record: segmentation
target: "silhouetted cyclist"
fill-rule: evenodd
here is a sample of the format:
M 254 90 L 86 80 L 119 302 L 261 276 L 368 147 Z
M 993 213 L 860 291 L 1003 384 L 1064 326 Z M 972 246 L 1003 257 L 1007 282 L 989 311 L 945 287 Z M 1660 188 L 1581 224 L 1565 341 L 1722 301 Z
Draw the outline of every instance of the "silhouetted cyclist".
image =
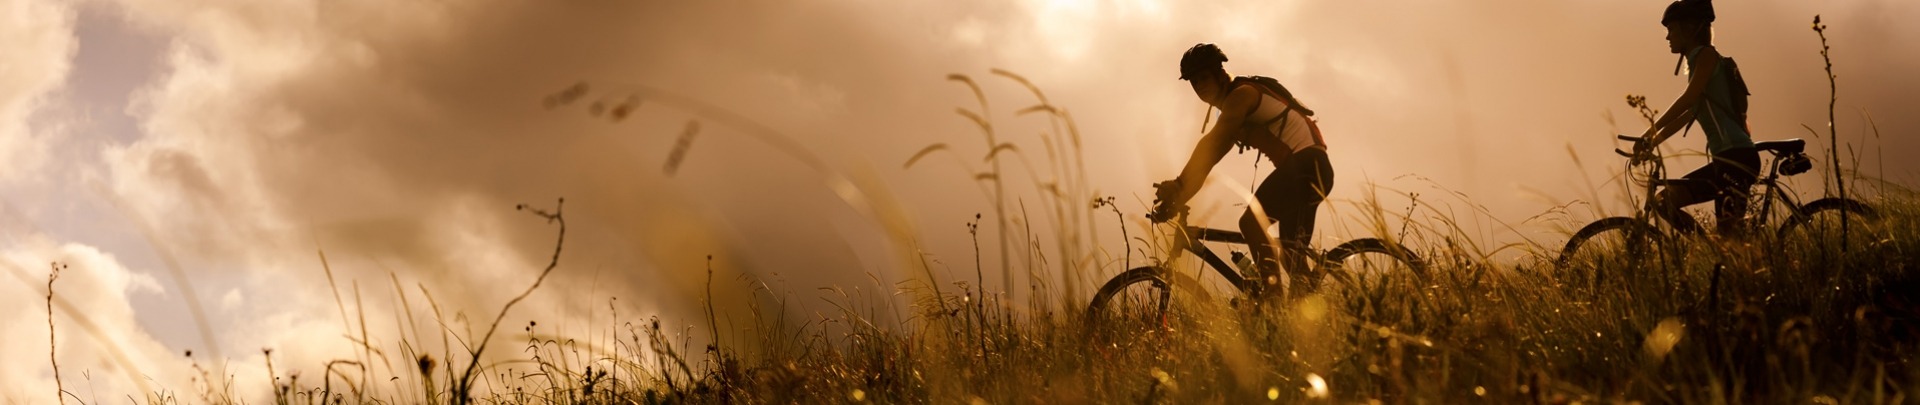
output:
M 1279 227 L 1278 241 L 1290 249 L 1305 249 L 1312 234 L 1317 209 L 1333 185 L 1333 172 L 1319 128 L 1309 117 L 1313 114 L 1274 79 L 1256 76 L 1231 77 L 1223 68 L 1226 56 L 1216 45 L 1203 43 L 1186 50 L 1180 62 L 1181 79 L 1189 82 L 1198 98 L 1221 111 L 1218 121 L 1199 140 L 1190 158 L 1177 178 L 1156 184 L 1156 207 L 1151 215 L 1156 222 L 1162 222 L 1185 210 L 1185 203 L 1198 193 L 1208 174 L 1236 144 L 1243 148 L 1251 148 L 1267 156 L 1276 169 L 1258 185 L 1254 195 L 1262 213 Z M 1239 219 L 1239 227 L 1249 245 L 1260 272 L 1259 277 L 1271 284 L 1277 282 L 1279 258 L 1284 258 L 1288 271 L 1310 272 L 1301 254 L 1278 249 L 1264 236 L 1268 223 L 1262 222 L 1251 207 Z
M 1689 77 L 1687 88 L 1643 135 L 1643 140 L 1635 144 L 1635 154 L 1642 157 L 1668 138 L 1697 122 L 1706 135 L 1707 147 L 1712 161 L 1683 177 L 1693 181 L 1667 186 L 1657 197 L 1660 214 L 1682 231 L 1694 231 L 1694 221 L 1676 219 L 1686 215 L 1682 207 L 1714 200 L 1718 230 L 1723 234 L 1736 234 L 1745 227 L 1741 224 L 1747 208 L 1749 187 L 1756 181 L 1760 161 L 1747 125 L 1747 88 L 1733 60 L 1720 54 L 1712 44 L 1712 24 L 1716 18 L 1710 0 L 1682 0 L 1669 4 L 1662 18 L 1671 52 L 1682 55 L 1680 62 L 1686 64 Z

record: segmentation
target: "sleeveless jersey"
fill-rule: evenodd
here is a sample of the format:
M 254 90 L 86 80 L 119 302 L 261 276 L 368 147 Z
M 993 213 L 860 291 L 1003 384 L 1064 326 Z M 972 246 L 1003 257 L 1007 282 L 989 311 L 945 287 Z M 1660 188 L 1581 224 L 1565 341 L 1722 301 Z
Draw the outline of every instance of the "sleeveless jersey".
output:
M 1729 75 L 1725 73 L 1727 65 L 1724 57 L 1711 74 L 1705 92 L 1695 109 L 1696 120 L 1706 134 L 1708 149 L 1713 155 L 1727 150 L 1755 146 L 1746 125 L 1736 111 L 1732 111 L 1732 92 Z M 1701 48 L 1696 48 L 1687 56 L 1690 61 Z M 1689 71 L 1689 77 L 1700 72 Z
M 1254 109 L 1245 119 L 1240 141 L 1248 146 L 1268 155 L 1276 164 L 1280 164 L 1294 152 L 1315 147 L 1326 149 L 1326 145 L 1315 122 L 1305 115 L 1297 108 L 1290 108 L 1286 101 L 1259 86 L 1254 86 L 1261 92 L 1261 97 Z
M 1266 135 L 1277 135 L 1280 143 L 1286 146 L 1289 151 L 1297 151 L 1310 147 L 1324 145 L 1307 117 L 1297 110 L 1288 109 L 1284 101 L 1263 93 L 1261 102 L 1249 116 L 1247 120 L 1265 124 Z M 1288 115 L 1282 119 L 1274 119 L 1283 113 Z

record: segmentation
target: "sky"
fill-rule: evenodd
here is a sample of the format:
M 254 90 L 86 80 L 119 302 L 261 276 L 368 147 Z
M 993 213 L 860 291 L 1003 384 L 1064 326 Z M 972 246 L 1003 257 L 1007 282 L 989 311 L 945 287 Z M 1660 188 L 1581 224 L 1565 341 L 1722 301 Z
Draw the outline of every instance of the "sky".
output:
M 655 316 L 675 325 L 698 325 L 707 281 L 727 321 L 745 323 L 747 306 L 780 295 L 798 303 L 837 299 L 887 304 L 915 280 L 962 281 L 977 261 L 968 223 L 980 218 L 978 264 L 999 275 L 1001 219 L 1007 220 L 1017 277 L 1054 288 L 1086 287 L 1118 269 L 1122 221 L 1138 237 L 1152 182 L 1173 177 L 1199 135 L 1206 108 L 1176 76 L 1179 52 L 1200 41 L 1222 46 L 1230 73 L 1275 76 L 1320 114 L 1337 180 L 1315 241 L 1324 245 L 1370 234 L 1363 203 L 1398 212 L 1419 200 L 1422 224 L 1444 213 L 1480 246 L 1559 243 L 1569 225 L 1626 209 L 1612 135 L 1645 129 L 1623 96 L 1644 93 L 1663 108 L 1683 87 L 1657 21 L 1663 1 L 1105 1 L 1081 0 L 908 1 L 388 0 L 0 0 L 0 230 L 0 259 L 11 283 L 2 283 L 0 397 L 11 403 L 53 403 L 45 324 L 48 266 L 65 264 L 54 286 L 55 353 L 69 389 L 84 397 L 191 385 L 195 365 L 231 371 L 244 395 L 265 395 L 265 348 L 282 371 L 362 355 L 345 335 L 364 333 L 379 342 L 425 341 L 440 330 L 432 306 L 460 333 L 484 328 L 553 258 L 557 225 L 515 206 L 564 211 L 565 247 L 552 275 L 500 323 L 509 336 L 531 319 L 561 335 L 602 336 L 620 322 Z M 1920 28 L 1901 20 L 1920 13 L 1920 3 L 1897 0 L 1825 1 L 1757 0 L 1720 3 L 1715 43 L 1738 62 L 1754 93 L 1750 115 L 1757 139 L 1808 138 L 1825 157 L 1828 87 L 1811 16 L 1824 15 L 1837 78 L 1838 139 L 1862 173 L 1909 186 L 1920 180 L 1920 163 L 1898 157 L 1920 147 L 1916 139 Z M 1229 155 L 1194 205 L 1203 224 L 1228 227 L 1243 200 L 1236 192 L 1271 169 L 1251 155 Z M 1093 275 L 1076 280 L 1049 266 L 1063 260 L 1051 241 L 1066 218 L 1090 218 Z M 991 187 L 972 178 L 991 167 L 981 129 L 955 109 L 983 112 L 998 141 L 1015 145 L 1001 162 L 1007 215 L 997 219 Z M 1037 185 L 1060 178 L 1049 152 L 1065 156 L 1071 143 L 1079 150 L 1064 166 L 1085 174 L 1073 201 L 1050 198 Z M 1073 119 L 1073 134 L 1038 114 L 1020 114 L 1037 96 L 994 69 L 1018 73 Z M 1030 295 L 1033 288 L 982 275 L 987 290 Z M 1115 196 L 1124 221 L 1103 208 L 1064 215 L 1104 196 Z M 1812 173 L 1794 181 L 1801 196 L 1821 195 L 1821 181 Z M 1705 148 L 1697 134 L 1669 143 L 1679 156 Z M 802 305 L 785 316 L 811 319 L 832 314 L 824 305 Z M 1683 155 L 1673 167 L 1690 169 L 1703 159 Z M 585 91 L 566 101 L 554 96 L 583 83 Z M 908 160 L 931 145 L 945 146 L 908 166 Z M 978 83 L 981 100 L 954 73 Z

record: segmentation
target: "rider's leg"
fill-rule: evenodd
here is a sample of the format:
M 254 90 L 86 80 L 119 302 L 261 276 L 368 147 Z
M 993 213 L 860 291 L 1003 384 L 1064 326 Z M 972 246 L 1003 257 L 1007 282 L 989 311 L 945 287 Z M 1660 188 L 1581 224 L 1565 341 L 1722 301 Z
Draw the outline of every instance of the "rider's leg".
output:
M 1745 221 L 1751 187 L 1757 180 L 1757 169 L 1759 165 L 1759 158 L 1757 150 L 1750 148 L 1740 148 L 1714 154 L 1715 173 L 1708 179 L 1716 189 L 1714 201 L 1715 205 L 1717 229 L 1722 236 L 1737 236 L 1743 234 L 1747 229 Z
M 1314 269 L 1309 265 L 1307 255 L 1313 222 L 1315 203 L 1304 204 L 1297 201 L 1288 201 L 1275 210 L 1275 217 L 1279 218 L 1277 239 L 1281 245 L 1281 262 L 1289 274 L 1302 277 L 1293 277 L 1294 281 L 1307 280 L 1318 280 L 1312 273 Z M 1296 285 L 1296 291 L 1309 290 L 1316 287 L 1311 285 Z
M 1696 222 L 1682 209 L 1687 206 L 1703 202 L 1709 199 L 1698 197 L 1701 193 L 1697 193 L 1689 187 L 1674 185 L 1662 189 L 1655 197 L 1655 212 L 1668 224 L 1678 231 L 1685 233 L 1693 233 L 1699 230 Z
M 1262 202 L 1266 212 L 1278 225 L 1279 231 L 1276 239 L 1281 243 L 1281 262 L 1291 274 L 1307 276 L 1295 279 L 1302 280 L 1317 280 L 1305 254 L 1310 247 L 1318 206 L 1332 185 L 1332 170 L 1324 152 L 1316 148 L 1303 150 L 1292 155 L 1275 171 L 1283 176 L 1270 188 L 1265 183 L 1256 195 Z M 1304 285 L 1295 287 L 1311 290 L 1314 286 Z
M 1693 233 L 1700 230 L 1696 221 L 1682 209 L 1685 207 L 1713 200 L 1717 193 L 1716 188 L 1707 181 L 1692 181 L 1688 182 L 1673 183 L 1663 188 L 1655 197 L 1655 213 L 1676 230 L 1685 233 Z M 1717 177 L 1718 168 L 1711 162 L 1683 176 L 1687 180 L 1702 180 Z
M 1257 275 L 1266 287 L 1280 289 L 1282 283 L 1289 281 L 1280 278 L 1282 268 L 1292 271 L 1301 267 L 1288 259 L 1292 256 L 1283 245 L 1273 242 L 1279 242 L 1278 238 L 1271 238 L 1267 231 L 1271 225 L 1293 222 L 1282 215 L 1291 210 L 1281 209 L 1289 202 L 1288 197 L 1291 184 L 1297 182 L 1296 176 L 1292 176 L 1285 165 L 1276 165 L 1276 169 L 1263 179 L 1254 192 L 1255 201 L 1266 218 L 1264 223 L 1260 222 L 1251 208 L 1243 213 L 1240 223 L 1242 234 L 1246 236 L 1258 270 Z
M 1272 219 L 1263 222 L 1256 216 L 1254 211 L 1250 209 L 1243 213 L 1239 222 L 1240 231 L 1247 241 L 1255 268 L 1249 276 L 1257 278 L 1258 282 L 1266 288 L 1279 288 L 1279 271 L 1278 259 L 1281 255 L 1277 245 L 1273 243 L 1266 232 L 1267 224 L 1272 223 Z

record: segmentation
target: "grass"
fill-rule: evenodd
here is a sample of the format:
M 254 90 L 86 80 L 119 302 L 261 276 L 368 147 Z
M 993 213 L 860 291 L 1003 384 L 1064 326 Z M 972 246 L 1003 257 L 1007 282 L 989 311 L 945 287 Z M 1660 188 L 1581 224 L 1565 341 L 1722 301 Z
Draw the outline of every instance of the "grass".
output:
M 1424 251 L 1436 276 L 1424 283 L 1395 275 L 1361 289 L 1332 285 L 1313 296 L 1275 306 L 1228 306 L 1221 295 L 1199 290 L 1183 296 L 1170 323 L 1087 323 L 1072 307 L 1044 314 L 983 301 L 975 285 L 954 282 L 943 296 L 924 283 L 902 286 L 918 295 L 905 322 L 882 324 L 886 298 L 833 290 L 832 311 L 807 320 L 786 319 L 780 309 L 760 309 L 748 328 L 676 328 L 656 317 L 637 324 L 617 317 L 606 326 L 615 338 L 603 343 L 582 342 L 534 321 L 507 338 L 524 342 L 521 353 L 501 363 L 477 363 L 489 337 L 466 343 L 480 347 L 449 360 L 426 355 L 395 359 L 414 370 L 387 377 L 421 390 L 409 397 L 364 386 L 314 385 L 289 373 L 274 403 L 444 403 L 615 403 L 845 403 L 849 402 L 1126 403 L 1367 402 L 1430 402 L 1895 403 L 1920 387 L 1920 369 L 1912 361 L 1920 335 L 1920 303 L 1907 294 L 1920 288 L 1920 199 L 1889 195 L 1876 201 L 1888 219 L 1855 231 L 1873 238 L 1833 262 L 1813 245 L 1783 245 L 1777 240 L 1686 239 L 1640 257 L 1617 257 L 1586 268 L 1555 269 L 1542 257 L 1511 268 L 1481 261 L 1482 254 L 1456 245 Z M 792 295 L 755 281 L 709 288 L 750 288 L 766 301 L 785 306 Z M 329 364 L 325 382 L 366 380 L 356 363 Z M 704 348 L 689 345 L 723 334 L 736 337 Z M 1594 284 L 1564 276 L 1571 273 L 1604 275 Z M 200 395 L 205 402 L 232 402 L 230 395 Z M 172 395 L 154 395 L 148 402 L 173 403 Z

